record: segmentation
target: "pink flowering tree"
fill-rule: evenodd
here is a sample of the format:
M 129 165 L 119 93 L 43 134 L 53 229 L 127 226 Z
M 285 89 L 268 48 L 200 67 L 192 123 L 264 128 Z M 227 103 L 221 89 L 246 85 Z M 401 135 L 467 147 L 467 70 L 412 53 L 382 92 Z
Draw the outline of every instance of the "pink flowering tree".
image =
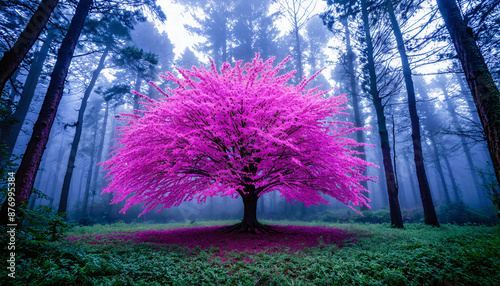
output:
M 147 102 L 143 103 L 144 109 L 135 114 L 125 114 L 126 126 L 120 128 L 119 145 L 112 158 L 102 163 L 110 182 L 103 192 L 114 192 L 114 203 L 127 199 L 123 212 L 133 205 L 144 203 L 144 213 L 161 206 L 160 211 L 193 199 L 203 202 L 209 197 L 218 195 L 236 197 L 241 196 L 244 204 L 244 216 L 241 223 L 226 228 L 227 231 L 256 232 L 271 231 L 270 227 L 259 223 L 256 216 L 257 200 L 268 192 L 277 191 L 290 202 L 296 200 L 308 205 L 328 202 L 323 195 L 331 196 L 349 206 L 368 205 L 368 200 L 363 194 L 366 190 L 359 182 L 373 179 L 362 174 L 366 166 L 373 165 L 360 159 L 353 147 L 365 145 L 345 136 L 363 128 L 351 128 L 349 123 L 335 121 L 335 116 L 342 113 L 346 99 L 345 95 L 326 97 L 327 91 L 321 91 L 317 88 L 305 89 L 307 85 L 318 73 L 294 86 L 286 83 L 294 76 L 294 72 L 279 76 L 278 73 L 288 58 L 275 68 L 272 64 L 273 59 L 263 62 L 257 54 L 252 62 L 244 64 L 239 60 L 233 68 L 225 62 L 219 73 L 212 61 L 211 68 L 177 69 L 183 77 L 179 78 L 170 73 L 161 77 L 176 83 L 178 87 L 167 93 L 154 86 L 166 97 L 157 101 L 141 95 Z

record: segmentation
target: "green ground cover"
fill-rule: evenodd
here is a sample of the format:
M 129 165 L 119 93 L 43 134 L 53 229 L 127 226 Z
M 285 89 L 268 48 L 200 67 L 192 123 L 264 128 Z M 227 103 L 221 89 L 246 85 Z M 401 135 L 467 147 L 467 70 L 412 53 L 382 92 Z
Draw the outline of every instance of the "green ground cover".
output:
M 405 230 L 391 229 L 388 224 L 343 224 L 318 222 L 262 221 L 267 224 L 278 225 L 294 225 L 326 227 L 339 229 L 339 233 L 349 233 L 341 243 L 337 241 L 321 242 L 316 246 L 293 250 L 289 247 L 273 247 L 273 251 L 224 251 L 216 247 L 207 248 L 199 247 L 190 248 L 151 242 L 126 241 L 117 239 L 111 243 L 99 243 L 107 235 L 139 233 L 149 232 L 152 236 L 161 234 L 155 230 L 177 229 L 230 224 L 237 221 L 219 221 L 169 224 L 118 224 L 75 227 L 64 233 L 64 238 L 31 245 L 27 242 L 18 254 L 15 285 L 496 285 L 500 279 L 500 226 L 452 225 L 444 224 L 439 229 L 420 224 L 405 224 Z M 11 281 L 5 272 L 0 279 L 1 286 Z M 263 246 L 267 245 L 269 236 L 261 236 Z M 237 244 L 238 236 L 230 238 Z

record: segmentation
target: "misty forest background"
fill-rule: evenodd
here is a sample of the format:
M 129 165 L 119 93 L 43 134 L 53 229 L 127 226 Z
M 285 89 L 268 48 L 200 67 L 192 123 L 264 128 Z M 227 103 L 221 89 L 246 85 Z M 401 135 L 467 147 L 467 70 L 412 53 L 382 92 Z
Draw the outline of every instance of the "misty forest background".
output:
M 242 218 L 242 200 L 223 197 L 208 198 L 206 203 L 185 202 L 178 207 L 139 216 L 142 206 L 134 206 L 124 214 L 118 213 L 124 204 L 110 204 L 111 194 L 100 195 L 107 183 L 99 163 L 107 159 L 117 136 L 114 129 L 124 123 L 117 118 L 140 107 L 140 99 L 129 91 L 134 90 L 153 98 L 161 98 L 159 92 L 148 83 L 153 81 L 164 90 L 175 86 L 160 79 L 157 75 L 168 71 L 177 74 L 173 67 L 207 66 L 211 57 L 219 68 L 224 62 L 251 61 L 257 51 L 264 60 L 274 56 L 278 62 L 291 54 L 283 72 L 297 70 L 296 83 L 303 76 L 311 76 L 319 69 L 327 67 L 309 86 L 323 85 L 323 89 L 338 88 L 331 91 L 331 95 L 348 94 L 348 117 L 338 119 L 372 129 L 354 134 L 356 140 L 375 145 L 365 148 L 366 160 L 381 167 L 367 169 L 367 175 L 378 176 L 379 183 L 367 182 L 372 209 L 363 211 L 364 218 L 330 197 L 330 205 L 306 207 L 301 203 L 289 204 L 275 192 L 264 195 L 258 202 L 258 219 L 289 220 L 390 222 L 388 190 L 379 135 L 386 135 L 404 222 L 423 222 L 424 217 L 414 158 L 408 96 L 401 62 L 387 1 L 321 1 L 307 0 L 254 1 L 198 0 L 126 1 L 94 1 L 78 41 L 64 86 L 64 91 L 28 204 L 29 210 L 47 206 L 60 213 L 67 212 L 68 220 L 82 224 L 125 222 L 177 222 Z M 435 1 L 421 0 L 392 1 L 392 10 L 404 40 L 415 89 L 423 158 L 434 205 L 440 222 L 496 224 L 498 220 L 492 198 L 498 186 L 482 126 L 460 63 Z M 3 89 L 1 100 L 1 139 L 4 144 L 1 180 L 7 180 L 9 171 L 16 171 L 25 152 L 47 91 L 59 48 L 75 12 L 77 1 L 60 1 L 40 36 Z M 500 1 L 458 0 L 460 11 L 478 45 L 497 86 L 500 82 L 500 62 L 498 58 L 500 43 Z M 40 1 L 0 1 L 0 53 L 10 50 L 38 6 Z M 370 72 L 376 73 L 376 86 L 370 86 Z M 366 28 L 371 32 L 371 47 L 367 46 Z M 373 54 L 374 69 L 369 66 L 368 54 Z M 387 130 L 380 130 L 378 122 L 383 118 Z M 374 94 L 378 96 L 379 106 L 375 109 Z

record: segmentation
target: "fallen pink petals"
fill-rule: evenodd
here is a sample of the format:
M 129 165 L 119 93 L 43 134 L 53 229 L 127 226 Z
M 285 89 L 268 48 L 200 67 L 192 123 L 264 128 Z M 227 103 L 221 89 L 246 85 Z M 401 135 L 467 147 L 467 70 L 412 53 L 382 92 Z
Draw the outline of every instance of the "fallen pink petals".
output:
M 117 233 L 106 235 L 70 237 L 66 240 L 84 242 L 92 244 L 113 244 L 122 242 L 133 243 L 151 243 L 165 245 L 176 245 L 189 250 L 193 250 L 197 248 L 203 250 L 212 248 L 213 252 L 213 257 L 209 260 L 214 260 L 218 257 L 223 263 L 229 259 L 224 254 L 233 252 L 251 254 L 281 252 L 285 251 L 291 253 L 304 250 L 306 247 L 310 248 L 325 245 L 335 245 L 341 248 L 346 241 L 353 241 L 356 235 L 345 230 L 323 227 L 297 226 L 274 226 L 277 233 L 267 233 L 258 235 L 246 233 L 224 233 L 220 231 L 221 226 L 213 226 L 211 227 L 181 228 L 165 230 L 152 230 L 139 232 Z M 241 260 L 245 263 L 252 263 L 256 261 L 246 257 Z

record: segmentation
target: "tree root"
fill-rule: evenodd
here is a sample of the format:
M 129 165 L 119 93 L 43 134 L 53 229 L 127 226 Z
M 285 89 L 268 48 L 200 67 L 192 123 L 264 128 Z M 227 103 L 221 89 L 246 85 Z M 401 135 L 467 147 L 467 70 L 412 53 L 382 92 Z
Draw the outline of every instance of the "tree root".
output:
M 240 233 L 265 234 L 263 233 L 278 233 L 278 231 L 274 230 L 275 227 L 267 225 L 260 224 L 259 222 L 246 222 L 242 222 L 234 225 L 223 227 L 219 230 L 225 233 L 230 233 L 236 231 Z

